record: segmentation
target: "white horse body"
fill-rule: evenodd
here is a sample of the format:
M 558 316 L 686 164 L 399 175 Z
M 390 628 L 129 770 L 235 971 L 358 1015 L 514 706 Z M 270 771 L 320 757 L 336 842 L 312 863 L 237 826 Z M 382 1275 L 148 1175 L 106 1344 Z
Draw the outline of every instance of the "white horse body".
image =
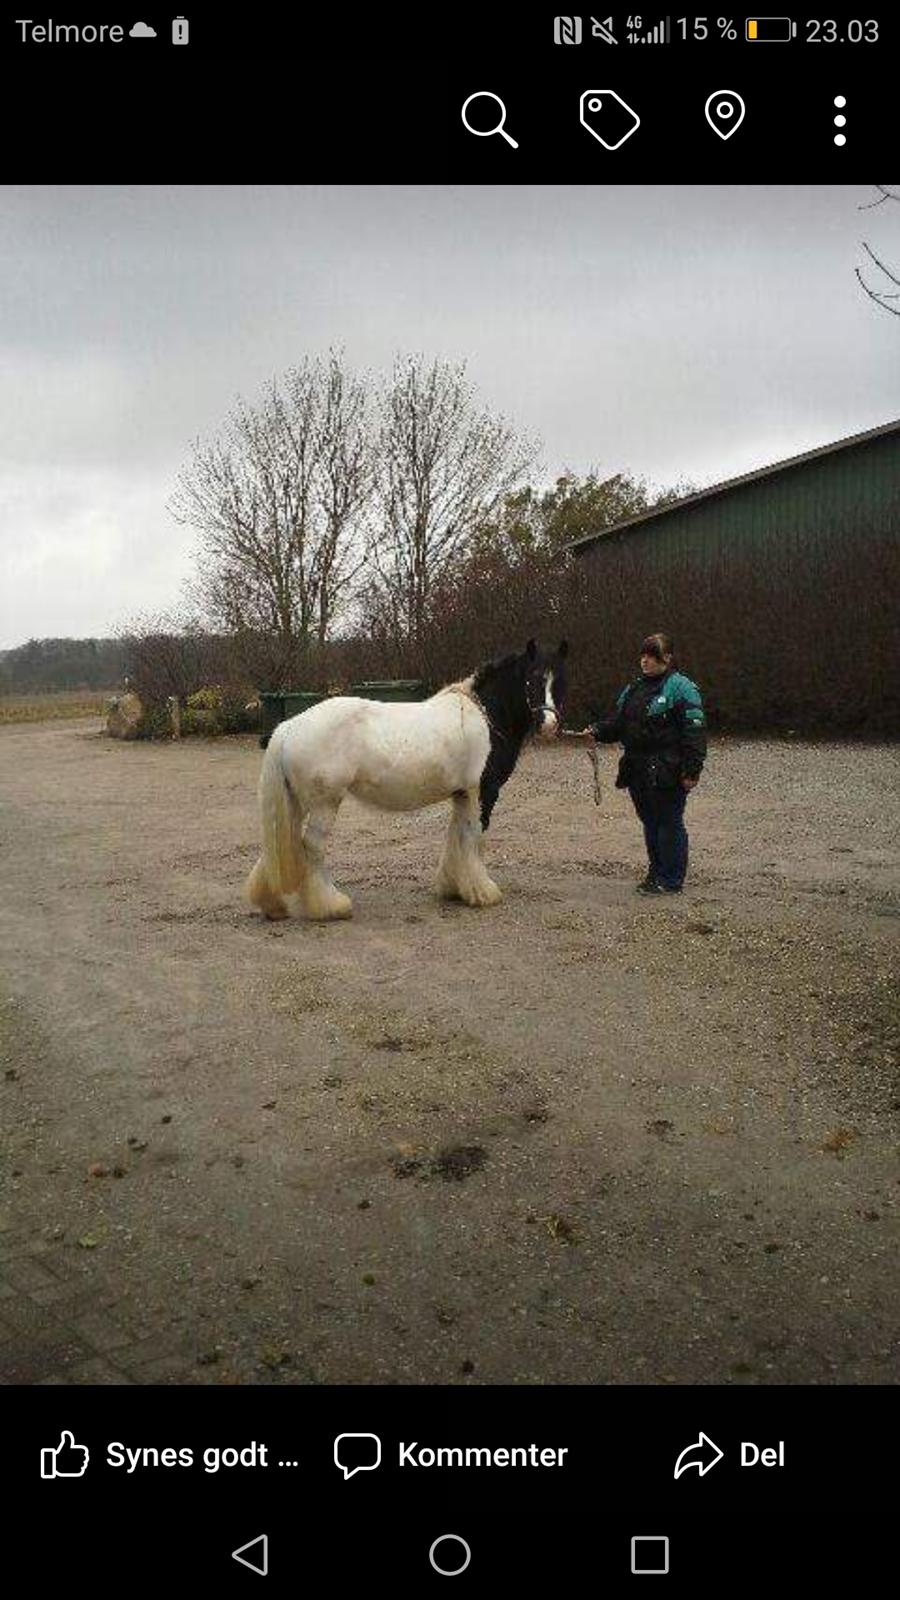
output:
M 351 697 L 333 697 L 281 724 L 273 735 L 287 780 L 302 805 L 310 789 L 352 795 L 363 803 L 392 811 L 414 810 L 446 800 L 455 792 L 478 786 L 489 750 L 491 737 L 483 714 L 467 694 L 444 691 L 424 702 L 386 703 Z
M 478 905 L 494 904 L 502 897 L 480 859 L 479 784 L 490 750 L 490 734 L 485 715 L 462 685 L 459 690 L 445 689 L 425 702 L 384 703 L 351 697 L 333 697 L 278 725 L 269 742 L 260 779 L 259 794 L 263 828 L 263 854 L 250 876 L 247 896 L 270 918 L 287 916 L 286 895 L 298 894 L 304 915 L 321 920 L 351 916 L 351 899 L 336 888 L 325 866 L 325 856 L 339 806 L 348 792 L 363 803 L 393 811 L 414 810 L 453 798 L 453 815 L 437 882 L 439 893 Z
M 264 849 L 247 882 L 248 899 L 271 919 L 288 916 L 287 896 L 297 895 L 304 915 L 318 919 L 348 917 L 353 909 L 349 897 L 334 886 L 324 861 L 338 809 L 348 793 L 366 804 L 393 811 L 415 810 L 450 799 L 452 805 L 449 829 L 437 876 L 437 893 L 478 907 L 496 904 L 502 897 L 482 861 L 482 784 L 492 767 L 490 806 L 511 771 L 527 730 L 555 733 L 559 721 L 552 694 L 566 646 L 549 668 L 540 659 L 533 640 L 523 654 L 485 665 L 474 677 L 443 689 L 424 702 L 387 703 L 346 696 L 331 697 L 277 726 L 268 744 L 258 787 Z M 491 713 L 486 711 L 482 696 L 490 697 Z

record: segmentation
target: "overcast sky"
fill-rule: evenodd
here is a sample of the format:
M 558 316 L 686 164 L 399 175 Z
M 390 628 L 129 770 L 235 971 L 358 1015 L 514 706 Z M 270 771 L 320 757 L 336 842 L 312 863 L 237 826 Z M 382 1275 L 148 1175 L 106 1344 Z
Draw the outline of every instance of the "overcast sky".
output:
M 900 323 L 866 301 L 854 278 L 864 239 L 895 268 L 900 261 L 900 205 L 860 211 L 875 193 L 864 187 L 769 188 L 625 188 L 0 188 L 0 649 L 34 637 L 105 635 L 130 616 L 173 606 L 190 571 L 191 533 L 173 522 L 165 506 L 193 438 L 215 430 L 239 394 L 252 399 L 266 380 L 302 358 L 341 343 L 350 364 L 382 370 L 400 350 L 464 360 L 486 403 L 542 439 L 544 474 L 629 471 L 661 485 L 685 478 L 704 485 L 900 416 Z

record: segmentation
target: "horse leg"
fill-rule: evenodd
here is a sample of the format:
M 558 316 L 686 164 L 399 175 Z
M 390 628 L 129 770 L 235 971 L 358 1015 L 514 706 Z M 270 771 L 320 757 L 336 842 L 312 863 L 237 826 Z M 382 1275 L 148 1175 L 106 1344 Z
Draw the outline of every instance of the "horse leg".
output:
M 487 783 L 483 777 L 480 788 L 480 814 L 482 847 L 484 836 L 488 828 L 492 812 L 499 796 L 499 784 L 494 781 Z
M 437 877 L 437 893 L 444 898 L 459 898 L 469 905 L 482 907 L 497 904 L 502 898 L 501 891 L 488 875 L 481 858 L 481 828 L 479 820 L 479 791 L 477 787 L 453 794 L 450 826 Z
M 281 920 L 289 917 L 289 910 L 282 896 L 273 890 L 266 870 L 264 858 L 260 856 L 249 876 L 246 887 L 246 893 L 250 904 L 260 910 L 268 920 Z
M 303 834 L 303 849 L 305 860 L 305 870 L 299 893 L 304 916 L 316 920 L 346 919 L 352 915 L 352 900 L 335 887 L 325 863 L 325 857 L 341 799 L 330 803 L 320 802 L 311 807 Z
M 264 761 L 259 790 L 263 838 L 263 851 L 247 879 L 246 892 L 249 902 L 271 920 L 287 918 L 289 911 L 285 896 L 298 892 L 305 870 L 305 853 L 303 845 L 303 813 L 294 791 L 288 783 L 276 747 L 270 743 Z

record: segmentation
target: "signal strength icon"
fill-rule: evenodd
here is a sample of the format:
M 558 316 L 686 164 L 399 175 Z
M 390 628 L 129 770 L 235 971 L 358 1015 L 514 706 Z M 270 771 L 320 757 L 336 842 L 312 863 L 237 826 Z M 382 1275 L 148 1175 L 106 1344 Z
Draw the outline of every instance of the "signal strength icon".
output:
M 667 43 L 671 41 L 671 19 L 666 17 L 645 33 L 629 32 L 627 37 L 629 43 L 648 43 L 652 44 Z

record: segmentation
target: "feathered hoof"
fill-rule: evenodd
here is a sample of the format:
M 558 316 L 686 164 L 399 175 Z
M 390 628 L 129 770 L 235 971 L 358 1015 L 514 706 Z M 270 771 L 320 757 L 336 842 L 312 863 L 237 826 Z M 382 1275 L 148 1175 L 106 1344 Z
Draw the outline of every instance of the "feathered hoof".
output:
M 347 895 L 336 891 L 327 901 L 323 900 L 311 906 L 307 904 L 304 908 L 304 916 L 309 920 L 318 921 L 343 920 L 351 918 L 353 913 L 353 906 L 351 898 Z
M 484 908 L 499 904 L 503 898 L 502 891 L 493 881 L 489 880 L 485 883 L 473 888 L 461 896 L 465 903 L 474 908 Z
M 245 885 L 245 894 L 249 903 L 255 910 L 260 911 L 267 920 L 284 920 L 290 915 L 289 910 L 282 896 L 271 887 L 262 862 L 258 861 L 250 874 Z

